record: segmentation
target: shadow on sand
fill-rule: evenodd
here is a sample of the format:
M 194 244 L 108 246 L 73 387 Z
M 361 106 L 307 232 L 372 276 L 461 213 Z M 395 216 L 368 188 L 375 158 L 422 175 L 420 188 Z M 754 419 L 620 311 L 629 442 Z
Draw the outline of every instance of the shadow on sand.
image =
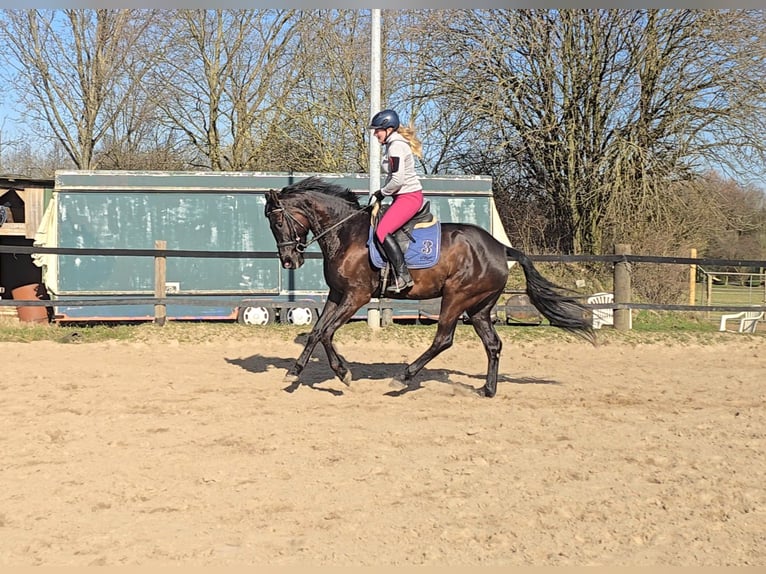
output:
M 436 382 L 451 385 L 465 392 L 478 394 L 485 380 L 485 373 L 467 373 L 450 369 L 426 367 L 419 372 L 411 386 L 390 391 L 384 394 L 391 396 L 399 396 L 422 388 L 420 381 Z M 337 380 L 336 375 L 330 368 L 323 349 L 319 346 L 301 374 L 299 381 L 291 383 L 282 390 L 291 393 L 303 385 L 315 390 L 326 392 L 339 396 L 344 394 L 342 390 L 317 386 L 321 384 Z M 380 380 L 391 380 L 397 375 L 402 374 L 406 365 L 401 362 L 385 362 L 363 363 L 349 361 L 349 368 L 353 376 L 353 385 L 361 379 Z M 270 370 L 277 369 L 286 372 L 295 363 L 295 358 L 271 357 L 256 354 L 246 358 L 226 359 L 227 363 L 237 366 L 251 373 L 264 373 Z M 520 384 L 559 385 L 558 381 L 529 377 L 511 377 L 498 374 L 498 384 Z M 465 377 L 479 381 L 477 387 L 453 380 L 453 377 Z

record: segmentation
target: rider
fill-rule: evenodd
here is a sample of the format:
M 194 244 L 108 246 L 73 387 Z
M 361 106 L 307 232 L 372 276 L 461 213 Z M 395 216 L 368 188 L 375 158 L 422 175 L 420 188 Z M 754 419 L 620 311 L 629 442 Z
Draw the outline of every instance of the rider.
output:
M 394 270 L 395 277 L 388 289 L 397 293 L 412 286 L 414 283 L 406 266 L 403 253 L 393 234 L 415 215 L 423 205 L 423 196 L 421 182 L 415 171 L 415 156 L 421 157 L 422 145 L 412 126 L 401 126 L 397 113 L 391 109 L 385 109 L 374 115 L 369 126 L 379 143 L 385 147 L 382 165 L 386 175 L 385 183 L 381 189 L 371 194 L 370 203 L 381 200 L 385 196 L 393 196 L 393 202 L 378 223 L 375 232 L 376 239 Z

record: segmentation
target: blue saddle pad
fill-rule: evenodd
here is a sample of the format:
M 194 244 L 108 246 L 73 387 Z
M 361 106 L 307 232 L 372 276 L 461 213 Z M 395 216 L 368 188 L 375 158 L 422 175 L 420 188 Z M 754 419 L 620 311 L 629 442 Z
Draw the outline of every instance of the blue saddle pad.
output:
M 421 269 L 428 268 L 436 264 L 439 258 L 441 241 L 441 225 L 439 221 L 427 227 L 415 228 L 410 232 L 415 242 L 410 242 L 404 254 L 407 267 L 411 269 Z M 373 236 L 373 230 L 371 226 L 367 244 L 369 249 L 371 261 L 374 266 L 383 269 L 386 265 L 386 261 L 377 246 Z

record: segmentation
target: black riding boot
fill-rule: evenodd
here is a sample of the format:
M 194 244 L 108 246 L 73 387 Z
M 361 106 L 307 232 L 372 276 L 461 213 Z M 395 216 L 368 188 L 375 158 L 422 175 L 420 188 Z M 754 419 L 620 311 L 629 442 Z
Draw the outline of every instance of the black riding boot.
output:
M 398 292 L 413 286 L 414 282 L 405 263 L 404 256 L 398 243 L 391 234 L 387 234 L 381 245 L 388 261 L 390 262 L 394 272 L 394 277 L 389 285 L 386 290 Z

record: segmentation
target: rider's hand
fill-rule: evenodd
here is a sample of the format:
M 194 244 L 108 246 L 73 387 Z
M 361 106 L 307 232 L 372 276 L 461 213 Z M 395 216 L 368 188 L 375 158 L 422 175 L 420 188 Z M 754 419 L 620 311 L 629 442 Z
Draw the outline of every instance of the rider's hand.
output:
M 369 198 L 368 205 L 373 205 L 377 202 L 382 201 L 383 197 L 381 190 L 378 190 L 370 194 Z

